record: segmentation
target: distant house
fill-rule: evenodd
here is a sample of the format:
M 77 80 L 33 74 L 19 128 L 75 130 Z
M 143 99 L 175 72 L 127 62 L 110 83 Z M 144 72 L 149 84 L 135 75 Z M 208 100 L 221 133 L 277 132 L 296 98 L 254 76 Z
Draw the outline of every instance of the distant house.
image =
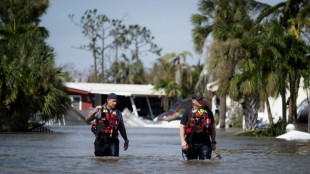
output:
M 307 130 L 307 125 L 308 117 L 307 119 L 308 112 L 308 108 L 307 97 L 308 99 L 307 91 L 303 89 L 303 79 L 301 79 L 299 88 L 298 92 L 297 103 L 297 115 L 299 123 L 300 130 L 306 132 Z M 282 99 L 280 95 L 277 98 L 269 97 L 269 101 L 273 118 L 274 123 L 275 123 L 280 119 L 278 118 L 282 118 Z M 218 82 L 216 81 L 211 83 L 207 84 L 207 90 L 211 92 L 212 92 L 212 110 L 215 114 L 216 110 L 218 110 L 219 104 L 216 99 L 217 97 L 216 93 L 218 89 Z M 235 106 L 239 103 L 234 101 L 229 97 L 227 95 L 226 102 L 227 106 L 226 111 L 226 124 L 230 124 L 232 116 L 233 113 L 238 113 L 233 110 L 235 110 L 234 106 Z M 263 111 L 259 111 L 258 114 L 258 120 L 264 124 L 268 124 L 269 122 L 268 116 L 267 107 L 265 106 Z M 286 100 L 287 102 L 289 96 L 290 96 L 289 92 L 287 89 L 286 96 Z M 287 118 L 288 116 L 288 107 L 287 109 Z M 245 122 L 243 120 L 243 127 Z
M 98 105 L 103 105 L 106 101 L 107 95 L 112 92 L 118 95 L 118 99 L 119 101 L 117 107 L 121 112 L 127 107 L 135 116 L 149 117 L 153 118 L 157 115 L 163 112 L 161 105 L 161 101 L 160 97 L 165 95 L 164 91 L 157 91 L 153 89 L 153 85 L 123 84 L 92 83 L 79 83 L 71 82 L 69 83 L 65 83 L 65 91 L 72 100 L 72 107 L 79 110 L 86 111 L 90 109 L 94 108 Z

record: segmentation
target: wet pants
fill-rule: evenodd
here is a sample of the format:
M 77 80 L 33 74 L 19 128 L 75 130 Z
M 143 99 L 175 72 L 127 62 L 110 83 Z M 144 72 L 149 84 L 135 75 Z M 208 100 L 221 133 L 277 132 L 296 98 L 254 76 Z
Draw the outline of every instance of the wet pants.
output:
M 211 152 L 212 152 L 211 148 L 211 144 L 209 143 L 199 143 L 195 144 L 188 144 L 189 146 L 189 148 L 186 153 L 187 160 L 192 160 L 197 159 L 201 160 L 210 159 L 211 157 Z
M 119 155 L 119 142 L 118 138 L 114 138 L 106 139 L 96 138 L 94 144 L 95 156 L 113 156 L 118 157 Z

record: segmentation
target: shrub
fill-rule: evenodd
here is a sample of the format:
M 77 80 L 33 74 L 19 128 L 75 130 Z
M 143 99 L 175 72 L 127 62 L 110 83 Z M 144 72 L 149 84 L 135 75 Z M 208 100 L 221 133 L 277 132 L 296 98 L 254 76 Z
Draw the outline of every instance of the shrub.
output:
M 217 125 L 219 122 L 219 116 L 214 116 L 215 125 Z
M 236 117 L 234 117 L 232 121 L 233 127 L 238 128 L 242 128 L 243 117 L 242 114 L 240 114 Z
M 279 119 L 277 123 L 270 127 L 263 129 L 250 130 L 236 133 L 233 135 L 238 136 L 262 136 L 273 137 L 281 135 L 285 133 L 286 132 L 284 124 L 285 124 L 282 119 Z

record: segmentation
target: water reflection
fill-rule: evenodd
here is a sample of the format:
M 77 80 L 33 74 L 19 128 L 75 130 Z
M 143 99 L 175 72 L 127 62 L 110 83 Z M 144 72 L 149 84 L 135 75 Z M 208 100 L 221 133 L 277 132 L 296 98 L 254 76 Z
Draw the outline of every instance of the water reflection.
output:
M 94 137 L 90 130 L 89 126 L 68 126 L 64 127 L 51 127 L 54 133 L 33 133 L 11 134 L 0 134 L 0 173 L 104 173 L 194 173 L 238 173 L 308 173 L 310 167 L 307 165 L 310 160 L 310 141 L 290 141 L 280 140 L 275 138 L 237 137 L 231 135 L 241 130 L 235 129 L 217 130 L 217 151 L 223 158 L 222 160 L 216 159 L 209 161 L 187 161 L 182 158 L 179 136 L 179 130 L 174 128 L 137 128 L 129 127 L 127 130 L 130 142 L 129 148 L 126 152 L 122 150 L 123 140 L 120 138 L 120 157 L 94 157 L 93 148 Z

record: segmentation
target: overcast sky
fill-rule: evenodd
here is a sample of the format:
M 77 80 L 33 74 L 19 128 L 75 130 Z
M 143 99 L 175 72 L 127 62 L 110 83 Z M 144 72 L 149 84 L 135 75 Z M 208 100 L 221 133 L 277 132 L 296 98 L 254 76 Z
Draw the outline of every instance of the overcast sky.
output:
M 75 14 L 75 21 L 79 21 L 84 12 L 89 9 L 98 9 L 97 14 L 102 14 L 111 19 L 121 19 L 126 18 L 125 25 L 137 24 L 150 30 L 152 34 L 155 38 L 154 42 L 162 49 L 162 55 L 174 52 L 178 54 L 184 51 L 190 51 L 193 55 L 193 59 L 188 58 L 187 62 L 192 65 L 199 62 L 204 63 L 205 55 L 198 55 L 194 53 L 191 35 L 191 31 L 193 27 L 190 21 L 191 15 L 198 13 L 197 6 L 198 0 L 50 0 L 50 6 L 47 11 L 47 14 L 42 17 L 41 25 L 47 28 L 50 32 L 50 36 L 47 41 L 55 50 L 56 54 L 55 62 L 57 66 L 62 66 L 66 64 L 73 64 L 75 68 L 81 71 L 87 69 L 93 64 L 93 60 L 91 52 L 72 48 L 88 44 L 89 40 L 83 36 L 80 28 L 71 22 L 68 16 L 70 14 Z M 142 58 L 145 67 L 152 67 L 158 56 L 149 54 L 149 56 Z M 259 1 L 273 5 L 282 0 L 261 0 Z

